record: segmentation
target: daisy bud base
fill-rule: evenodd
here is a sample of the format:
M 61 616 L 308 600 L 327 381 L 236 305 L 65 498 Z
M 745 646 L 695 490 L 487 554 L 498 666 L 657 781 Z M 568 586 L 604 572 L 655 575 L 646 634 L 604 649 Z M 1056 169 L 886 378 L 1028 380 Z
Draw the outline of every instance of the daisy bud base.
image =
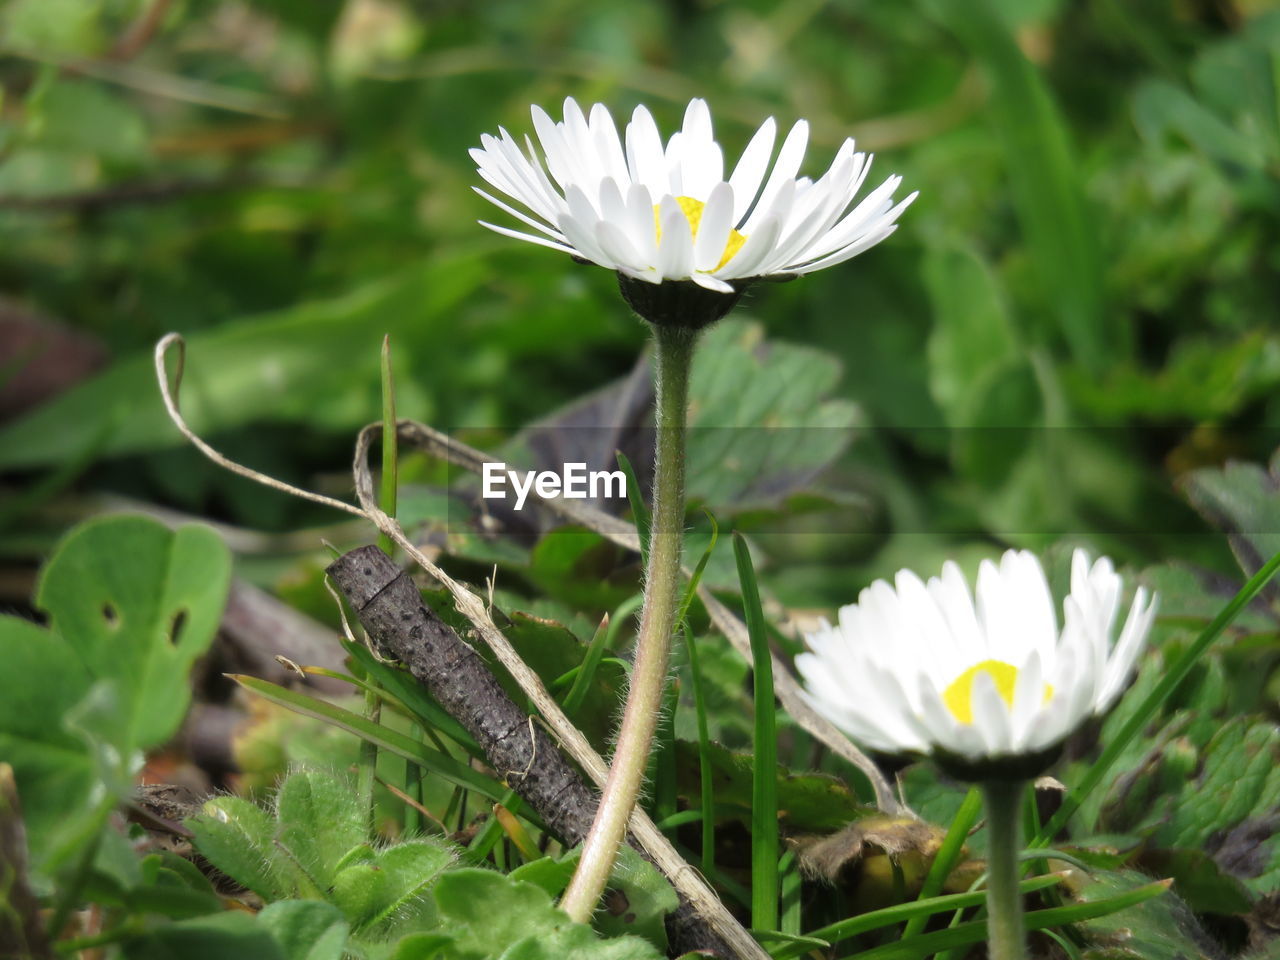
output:
M 658 326 L 675 326 L 695 330 L 700 330 L 724 317 L 737 305 L 749 282 L 740 280 L 732 293 L 721 293 L 707 289 L 692 281 L 667 281 L 655 284 L 618 273 L 619 290 L 633 311 L 643 319 Z
M 1063 746 L 1061 742 L 1034 753 L 971 757 L 954 754 L 938 748 L 933 749 L 931 756 L 944 772 L 955 779 L 970 783 L 1013 783 L 1032 780 L 1041 775 L 1059 759 Z

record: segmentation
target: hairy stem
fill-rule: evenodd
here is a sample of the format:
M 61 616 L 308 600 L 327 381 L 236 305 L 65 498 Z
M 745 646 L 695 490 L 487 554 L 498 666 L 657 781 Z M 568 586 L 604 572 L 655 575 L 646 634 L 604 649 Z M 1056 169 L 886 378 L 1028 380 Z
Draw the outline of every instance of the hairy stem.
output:
M 988 839 L 987 876 L 988 938 L 990 960 L 1026 960 L 1022 900 L 1019 885 L 1018 853 L 1020 848 L 1022 800 L 1025 790 L 1025 782 L 992 781 L 982 785 L 985 806 Z
M 559 906 L 575 921 L 588 923 L 606 885 L 640 791 L 661 706 L 680 591 L 681 553 L 684 521 L 685 443 L 689 372 L 697 332 L 680 326 L 654 325 L 657 353 L 656 390 L 656 453 L 654 495 L 643 610 L 638 634 L 631 684 L 606 785 L 577 869 Z

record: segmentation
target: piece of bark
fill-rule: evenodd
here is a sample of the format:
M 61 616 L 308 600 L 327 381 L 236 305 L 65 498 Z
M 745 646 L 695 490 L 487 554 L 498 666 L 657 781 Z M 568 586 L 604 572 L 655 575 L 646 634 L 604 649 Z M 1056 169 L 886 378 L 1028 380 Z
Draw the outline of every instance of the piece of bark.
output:
M 328 573 L 356 612 L 365 629 L 385 655 L 399 660 L 442 706 L 470 732 L 485 753 L 490 766 L 537 812 L 552 832 L 569 846 L 579 843 L 588 833 L 599 800 L 537 722 L 510 699 L 479 654 L 426 606 L 412 578 L 375 545 L 349 552 L 329 566 Z M 667 930 L 673 956 L 697 950 L 728 958 L 734 954 L 686 901 L 666 919 Z

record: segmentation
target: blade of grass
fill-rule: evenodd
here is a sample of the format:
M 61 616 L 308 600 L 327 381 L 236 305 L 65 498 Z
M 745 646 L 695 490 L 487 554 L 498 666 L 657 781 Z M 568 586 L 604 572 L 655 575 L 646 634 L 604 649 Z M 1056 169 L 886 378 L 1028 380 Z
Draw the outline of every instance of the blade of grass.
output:
M 718 525 L 713 515 L 709 511 L 704 510 L 712 528 L 709 542 L 694 570 L 686 587 L 685 593 L 677 614 L 676 620 L 677 628 L 684 623 L 706 567 L 718 541 Z
M 639 541 L 642 565 L 642 569 L 648 570 L 648 555 L 651 521 L 651 514 L 642 494 L 641 488 L 632 465 L 626 455 L 619 450 L 616 454 L 618 463 L 626 478 L 628 499 L 631 507 Z
M 1029 912 L 1025 916 L 1026 931 L 1034 931 L 1106 916 L 1131 907 L 1166 892 L 1171 884 L 1172 880 L 1161 880 L 1109 898 Z M 849 960 L 919 960 L 942 950 L 965 946 L 983 941 L 986 937 L 988 927 L 984 919 L 889 944 L 853 955 Z
M 690 663 L 690 671 L 697 726 L 699 758 L 701 835 L 701 870 L 708 879 L 715 879 L 715 832 L 714 791 L 710 753 L 710 740 L 705 695 L 695 639 L 692 633 L 685 627 L 685 637 Z
M 678 679 L 669 684 L 663 695 L 661 714 L 655 731 L 651 759 L 651 815 L 655 821 L 661 821 L 677 813 L 678 803 L 677 772 L 676 766 L 674 720 L 680 692 Z
M 427 768 L 460 787 L 474 790 L 494 800 L 502 799 L 505 791 L 494 781 L 453 758 L 430 748 L 397 731 L 372 722 L 356 713 L 318 699 L 252 676 L 231 674 L 227 676 L 246 689 L 270 701 L 302 715 L 323 721 L 365 740 L 373 741 L 381 748 Z
M 566 714 L 572 718 L 580 707 L 590 689 L 592 681 L 606 650 L 612 648 L 612 642 L 618 630 L 640 606 L 643 601 L 642 594 L 635 594 L 623 602 L 601 626 L 594 635 L 571 687 L 562 704 Z
M 985 902 L 985 891 L 979 891 L 945 895 L 880 909 L 857 915 L 809 932 L 807 936 L 834 943 L 847 938 L 907 921 L 917 917 L 927 918 L 936 914 L 976 906 Z M 1025 894 L 1059 885 L 1065 877 L 1061 873 L 1023 880 L 1019 888 Z M 802 953 L 784 948 L 774 953 L 778 960 L 787 960 Z
M 541 855 L 528 833 L 513 813 L 501 803 L 494 803 L 493 808 L 493 819 L 500 824 L 502 830 L 511 841 L 525 861 L 531 861 L 539 859 Z
M 388 781 L 379 778 L 378 782 L 390 793 L 406 805 L 414 808 L 416 813 L 438 825 L 441 830 L 446 836 L 449 832 L 444 822 L 438 818 L 422 803 L 420 798 L 415 798 Z
M 976 788 L 971 788 L 952 822 L 924 881 L 918 901 L 924 901 L 938 896 L 947 878 L 961 857 L 966 839 L 981 815 L 982 805 L 981 792 Z M 922 931 L 928 915 L 920 914 L 909 919 L 903 933 L 904 939 L 918 934 Z
M 503 836 L 502 827 L 496 817 L 490 817 L 481 829 L 471 840 L 466 849 L 466 856 L 474 862 L 480 862 L 486 859 L 493 848 Z M 518 794 L 513 790 L 508 790 L 499 801 L 506 810 L 519 812 L 522 802 Z
M 789 936 L 800 937 L 802 925 L 802 904 L 801 900 L 802 878 L 794 850 L 788 849 L 783 855 L 779 863 L 781 908 L 779 932 Z
M 1189 673 L 1200 658 L 1247 604 L 1251 602 L 1280 569 L 1280 552 L 1269 560 L 1241 589 L 1176 661 L 1165 669 L 1159 682 L 1119 731 L 1106 746 L 1098 759 L 1089 769 L 1078 786 L 1067 794 L 1060 807 L 1034 840 L 1031 846 L 1045 846 L 1060 830 L 1102 780 L 1133 739 L 1146 728 L 1151 719 Z
M 772 930 L 778 927 L 778 848 L 776 722 L 771 656 L 755 572 L 745 538 L 735 531 L 733 543 L 753 661 L 755 722 L 753 747 L 752 832 L 752 927 L 758 930 Z

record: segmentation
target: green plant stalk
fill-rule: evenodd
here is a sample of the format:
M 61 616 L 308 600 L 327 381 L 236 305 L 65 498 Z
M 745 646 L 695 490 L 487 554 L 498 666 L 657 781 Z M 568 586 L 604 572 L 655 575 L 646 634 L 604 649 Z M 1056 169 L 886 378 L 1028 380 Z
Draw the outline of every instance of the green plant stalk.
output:
M 1019 857 L 1022 833 L 1022 802 L 1026 785 L 1024 781 L 990 781 L 982 785 L 986 815 L 988 842 L 987 871 L 987 898 L 989 953 L 991 960 L 1025 960 L 1025 938 L 1021 892 L 1019 888 Z
M 576 922 L 589 922 L 609 877 L 643 781 L 667 678 L 671 642 L 680 595 L 681 559 L 685 501 L 685 461 L 688 384 L 697 332 L 683 327 L 653 325 L 657 351 L 656 388 L 656 452 L 654 498 L 643 607 L 629 692 L 610 770 L 598 810 L 584 844 L 579 864 L 559 905 Z

